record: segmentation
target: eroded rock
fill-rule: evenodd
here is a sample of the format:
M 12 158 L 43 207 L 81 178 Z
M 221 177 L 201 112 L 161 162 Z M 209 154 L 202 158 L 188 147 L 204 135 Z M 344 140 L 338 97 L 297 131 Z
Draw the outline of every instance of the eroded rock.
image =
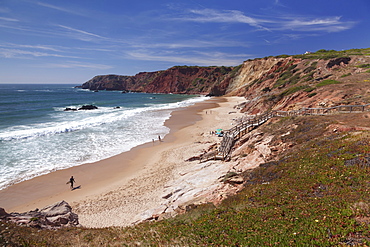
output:
M 0 208 L 0 220 L 5 221 L 12 222 L 21 225 L 44 229 L 56 229 L 62 227 L 72 227 L 79 226 L 78 215 L 72 212 L 72 208 L 66 201 L 61 201 L 54 204 L 48 206 L 40 210 L 38 209 L 22 213 L 8 213 L 2 208 Z

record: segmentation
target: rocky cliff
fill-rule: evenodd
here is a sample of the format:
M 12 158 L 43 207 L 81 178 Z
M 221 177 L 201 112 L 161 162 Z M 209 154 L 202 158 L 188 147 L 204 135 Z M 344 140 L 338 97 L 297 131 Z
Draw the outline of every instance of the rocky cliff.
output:
M 273 57 L 244 62 L 241 67 L 238 73 L 233 79 L 226 91 L 228 95 L 234 95 L 243 96 L 249 101 L 244 106 L 244 111 L 253 114 L 259 113 L 268 110 L 297 110 L 306 107 L 329 107 L 338 105 L 370 103 L 370 56 L 350 55 L 343 54 L 347 56 L 340 56 L 329 59 L 304 57 L 287 57 L 285 58 Z
M 244 111 L 253 114 L 270 110 L 292 110 L 304 107 L 328 107 L 336 105 L 370 103 L 369 89 L 370 73 L 370 48 L 344 51 L 322 50 L 313 53 L 302 55 L 270 57 L 259 59 L 249 60 L 236 67 L 213 67 L 177 66 L 163 71 L 151 72 L 143 72 L 133 76 L 106 75 L 96 76 L 82 85 L 83 89 L 98 90 L 120 90 L 137 92 L 191 94 L 199 94 L 215 96 L 227 95 L 232 96 L 243 96 L 249 101 L 244 106 Z
M 118 90 L 136 92 L 159 93 L 192 94 L 209 94 L 219 96 L 225 94 L 228 85 L 230 80 L 230 72 L 234 69 L 231 67 L 208 67 L 186 66 L 177 66 L 163 71 L 151 72 L 143 72 L 139 73 L 134 76 L 108 75 L 103 75 L 97 76 L 86 82 L 81 86 L 83 89 L 98 90 Z

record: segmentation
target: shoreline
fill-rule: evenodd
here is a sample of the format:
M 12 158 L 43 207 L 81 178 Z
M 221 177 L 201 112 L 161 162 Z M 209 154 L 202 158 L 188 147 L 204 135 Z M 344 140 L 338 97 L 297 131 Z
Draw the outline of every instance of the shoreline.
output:
M 232 108 L 221 109 L 223 104 L 236 105 L 236 102 L 244 99 L 237 97 L 220 97 L 207 100 L 185 108 L 177 109 L 171 113 L 171 117 L 164 123 L 171 131 L 159 142 L 143 144 L 123 153 L 104 160 L 57 171 L 28 180 L 11 186 L 0 191 L 1 206 L 8 212 L 22 212 L 44 207 L 59 201 L 64 200 L 68 202 L 79 216 L 81 225 L 90 227 L 123 226 L 131 224 L 141 218 L 134 220 L 135 216 L 153 208 L 158 208 L 163 202 L 162 194 L 174 178 L 173 172 L 178 170 L 176 166 L 184 162 L 184 158 L 188 158 L 199 153 L 205 146 L 209 145 L 209 140 L 203 145 L 196 143 L 206 139 L 217 141 L 217 137 L 207 134 L 218 127 L 225 128 L 230 124 L 229 120 L 235 115 L 228 113 L 229 121 L 216 114 L 210 114 L 211 111 L 222 110 L 231 111 Z M 72 174 L 76 180 L 76 186 L 81 188 L 70 191 L 66 182 Z M 181 150 L 191 146 L 192 150 L 185 151 Z M 202 132 L 200 137 L 198 131 Z

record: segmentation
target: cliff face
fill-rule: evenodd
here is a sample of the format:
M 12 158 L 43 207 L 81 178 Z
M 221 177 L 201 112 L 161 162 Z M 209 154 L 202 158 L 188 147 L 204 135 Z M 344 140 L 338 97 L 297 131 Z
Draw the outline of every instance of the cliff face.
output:
M 192 94 L 210 94 L 218 96 L 224 94 L 228 85 L 229 78 L 228 74 L 234 69 L 230 67 L 201 67 L 177 66 L 164 71 L 150 72 L 142 72 L 134 76 L 106 75 L 96 76 L 82 85 L 82 89 L 99 90 L 123 90 L 136 92 L 159 93 Z
M 329 107 L 338 105 L 353 104 L 361 104 L 370 103 L 370 57 L 366 56 L 346 56 L 329 59 L 306 59 L 289 57 L 287 58 L 267 58 L 244 62 L 238 73 L 229 85 L 227 91 L 227 95 L 234 95 L 243 96 L 249 101 L 244 106 L 243 111 L 253 114 L 259 113 L 268 110 L 297 110 L 306 107 Z
M 244 96 L 249 102 L 242 107 L 244 112 L 254 114 L 270 110 L 297 110 L 304 107 L 328 107 L 343 104 L 359 104 L 370 103 L 370 49 L 357 49 L 346 51 L 319 51 L 312 54 L 304 55 L 264 58 L 245 61 L 242 65 L 235 67 L 213 67 L 177 66 L 163 71 L 151 72 L 143 72 L 133 76 L 105 75 L 95 77 L 82 85 L 83 89 L 98 90 L 124 90 L 136 92 L 188 94 L 200 94 L 216 96 L 226 95 L 231 96 Z

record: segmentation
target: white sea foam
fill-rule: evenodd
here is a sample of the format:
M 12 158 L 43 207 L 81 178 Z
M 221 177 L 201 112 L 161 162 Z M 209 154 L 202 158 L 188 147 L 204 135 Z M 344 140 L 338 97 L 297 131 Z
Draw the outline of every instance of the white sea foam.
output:
M 0 190 L 14 183 L 29 179 L 53 171 L 104 159 L 129 150 L 134 147 L 155 139 L 160 135 L 163 137 L 170 132 L 164 125 L 165 120 L 169 118 L 172 110 L 183 107 L 205 100 L 205 97 L 195 97 L 181 102 L 164 104 L 150 105 L 140 108 L 127 108 L 123 107 L 116 109 L 112 107 L 100 107 L 96 110 L 88 111 L 64 112 L 62 107 L 54 108 L 53 121 L 25 125 L 13 126 L 0 131 L 0 143 L 4 149 L 0 150 L 1 163 L 0 178 Z
M 102 107 L 95 110 L 83 110 L 68 112 L 63 112 L 63 114 L 56 115 L 55 118 L 68 119 L 65 121 L 44 123 L 25 126 L 14 126 L 7 129 L 0 133 L 0 141 L 7 141 L 21 139 L 32 138 L 63 133 L 75 131 L 110 123 L 133 117 L 138 114 L 155 110 L 169 110 L 190 105 L 205 99 L 199 96 L 198 98 L 190 99 L 184 102 L 173 103 L 157 105 L 152 105 L 148 107 L 132 109 L 120 108 Z M 56 108 L 57 111 L 62 111 L 62 108 Z M 79 108 L 77 107 L 71 107 L 72 108 Z

